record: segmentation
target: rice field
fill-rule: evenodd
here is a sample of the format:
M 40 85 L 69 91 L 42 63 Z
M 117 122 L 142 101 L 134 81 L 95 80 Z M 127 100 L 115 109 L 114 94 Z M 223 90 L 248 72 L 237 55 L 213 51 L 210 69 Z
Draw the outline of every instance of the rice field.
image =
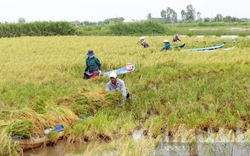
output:
M 128 155 L 139 154 L 143 152 L 136 147 L 141 146 L 147 148 L 147 153 L 151 154 L 158 144 L 161 137 L 170 136 L 179 139 L 184 136 L 187 142 L 197 141 L 198 134 L 206 134 L 209 130 L 217 134 L 222 127 L 227 135 L 230 131 L 230 141 L 237 141 L 234 136 L 236 131 L 241 131 L 244 135 L 244 140 L 249 140 L 250 98 L 250 70 L 249 45 L 248 38 L 237 37 L 237 43 L 233 42 L 230 38 L 210 37 L 199 38 L 195 37 L 183 37 L 181 43 L 171 43 L 171 47 L 186 42 L 184 49 L 213 46 L 226 42 L 225 47 L 214 52 L 180 52 L 180 49 L 172 49 L 171 51 L 159 52 L 165 39 L 171 41 L 172 36 L 155 36 L 145 37 L 151 47 L 144 49 L 139 43 L 139 37 L 119 36 L 67 36 L 59 37 L 34 37 L 0 38 L 0 140 L 1 144 L 0 151 L 4 155 L 21 155 L 22 151 L 18 145 L 14 143 L 6 136 L 21 135 L 28 137 L 35 134 L 42 135 L 45 129 L 62 123 L 65 127 L 64 139 L 70 143 L 77 142 L 93 142 L 104 141 L 108 144 L 102 148 Z M 118 78 L 123 79 L 132 97 L 123 107 L 115 108 L 121 98 L 119 92 L 109 93 L 104 90 L 109 79 L 108 77 L 99 77 L 95 79 L 85 80 L 82 76 L 85 65 L 86 54 L 89 49 L 93 50 L 102 64 L 103 72 L 123 67 L 129 62 L 136 62 L 136 70 Z M 143 129 L 144 140 L 137 144 L 129 139 L 135 129 Z M 85 154 L 102 152 L 101 147 L 87 149 Z M 123 150 L 115 150 L 119 141 L 123 141 L 124 145 Z M 234 47 L 228 51 L 224 49 Z M 153 143 L 148 145 L 147 140 Z M 83 122 L 80 117 L 84 118 Z

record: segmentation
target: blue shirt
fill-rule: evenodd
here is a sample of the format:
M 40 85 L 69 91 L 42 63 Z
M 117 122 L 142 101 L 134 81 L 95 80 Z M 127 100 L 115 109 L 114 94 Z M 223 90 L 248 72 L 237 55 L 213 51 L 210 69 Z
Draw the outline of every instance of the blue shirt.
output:
M 163 48 L 162 47 L 161 51 L 166 50 L 170 50 L 170 43 L 168 41 Z

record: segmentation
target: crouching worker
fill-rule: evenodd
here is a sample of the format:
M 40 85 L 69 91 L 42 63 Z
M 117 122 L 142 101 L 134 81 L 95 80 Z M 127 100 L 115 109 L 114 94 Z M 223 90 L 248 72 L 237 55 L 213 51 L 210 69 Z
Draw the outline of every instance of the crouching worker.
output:
M 170 44 L 168 40 L 164 40 L 163 42 L 165 45 L 164 46 L 160 51 L 166 50 L 170 50 L 171 49 Z
M 106 91 L 113 91 L 118 90 L 122 91 L 123 100 L 122 101 L 120 105 L 117 106 L 121 106 L 124 105 L 126 100 L 129 99 L 130 96 L 125 85 L 124 81 L 118 78 L 117 77 L 117 73 L 115 72 L 111 72 L 110 75 L 110 80 L 106 85 Z
M 181 41 L 178 36 L 178 34 L 177 34 L 173 37 L 172 42 L 174 42 Z
M 141 36 L 143 37 L 140 37 L 140 41 L 141 45 L 145 48 L 149 47 L 149 44 L 146 42 L 145 37 Z
M 142 42 L 142 46 L 145 48 L 149 47 L 149 45 L 145 40 L 143 41 Z
M 84 71 L 84 75 L 83 77 L 87 79 L 97 77 L 95 76 L 101 75 L 101 64 L 98 58 L 94 56 L 94 52 L 91 50 L 89 50 L 87 54 L 89 56 L 86 59 L 86 67 Z M 89 73 L 89 74 L 87 73 L 88 71 Z

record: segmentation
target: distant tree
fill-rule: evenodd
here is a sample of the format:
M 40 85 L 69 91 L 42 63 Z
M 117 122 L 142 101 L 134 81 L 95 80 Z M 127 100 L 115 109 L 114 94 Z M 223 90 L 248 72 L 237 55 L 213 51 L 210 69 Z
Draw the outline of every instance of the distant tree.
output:
M 75 21 L 74 21 L 69 22 L 75 26 L 79 26 L 83 24 L 77 20 Z
M 187 5 L 186 10 L 187 8 L 186 16 L 186 20 L 189 20 L 194 21 L 195 19 L 195 12 L 196 14 L 195 10 L 191 4 L 189 5 Z
M 95 22 L 83 21 L 85 22 L 81 23 L 81 25 L 90 26 L 99 25 L 97 24 L 99 23 Z
M 236 17 L 232 17 L 232 22 L 236 22 L 240 21 L 240 19 Z
M 99 24 L 97 25 L 104 25 L 104 23 L 105 22 L 101 21 L 96 22 Z
M 161 16 L 162 18 L 166 18 L 166 10 L 162 10 L 161 12 Z
M 165 19 L 165 22 L 163 23 L 176 23 L 177 21 L 177 14 L 174 10 L 169 7 L 165 10 L 162 10 L 161 13 L 161 17 Z
M 174 11 L 172 15 L 172 21 L 175 23 L 179 22 L 178 21 L 177 13 Z
M 84 21 L 83 24 L 87 26 L 91 24 L 90 23 L 89 21 Z
M 186 21 L 186 13 L 183 9 L 181 12 L 181 17 L 183 22 Z
M 250 19 L 246 18 L 242 18 L 239 20 L 244 21 L 250 21 Z
M 151 21 L 152 20 L 152 16 L 150 12 L 147 16 L 147 20 Z
M 240 19 L 236 17 L 227 16 L 223 18 L 223 21 L 226 22 L 236 22 L 240 21 Z
M 221 14 L 217 14 L 214 19 L 215 22 L 219 22 L 223 21 L 223 16 Z
M 206 17 L 206 19 L 205 17 L 203 21 L 206 22 L 210 22 L 212 20 L 210 18 Z
M 174 10 L 169 7 L 166 9 L 167 22 L 170 23 L 177 23 L 177 14 Z
M 19 18 L 18 21 L 18 23 L 26 23 L 25 18 Z
M 201 22 L 202 21 L 201 14 L 198 10 L 197 15 L 197 21 Z
M 233 21 L 231 16 L 227 16 L 224 18 L 224 22 L 232 22 Z
M 104 20 L 103 22 L 104 24 L 108 24 L 111 23 L 112 20 L 114 23 L 122 22 L 126 19 L 122 17 L 117 17 L 115 18 L 109 18 Z
M 164 20 L 161 22 L 166 23 L 167 19 L 166 12 L 166 10 L 162 10 L 161 12 L 161 16 Z

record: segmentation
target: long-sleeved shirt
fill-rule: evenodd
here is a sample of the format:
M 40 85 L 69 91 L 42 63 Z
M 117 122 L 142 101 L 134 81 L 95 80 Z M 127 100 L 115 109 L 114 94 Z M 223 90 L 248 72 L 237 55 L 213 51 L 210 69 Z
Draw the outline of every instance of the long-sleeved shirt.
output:
M 172 41 L 174 42 L 181 41 L 178 37 L 177 35 L 175 36 L 174 36 Z
M 168 41 L 165 45 L 160 51 L 166 50 L 170 50 L 170 43 Z
M 101 69 L 101 64 L 98 58 L 94 56 L 95 57 L 89 58 L 90 57 L 86 58 L 86 67 L 84 71 L 85 72 L 89 71 L 90 75 L 91 74 L 96 71 L 97 73 L 99 69 L 100 71 Z
M 127 89 L 123 80 L 117 78 L 117 81 L 115 85 L 110 81 L 106 84 L 106 91 L 111 91 L 120 90 L 122 91 L 122 95 L 125 100 L 126 98 L 128 93 Z
M 141 44 L 145 47 L 144 48 L 150 47 L 149 46 L 149 44 L 145 42 Z

